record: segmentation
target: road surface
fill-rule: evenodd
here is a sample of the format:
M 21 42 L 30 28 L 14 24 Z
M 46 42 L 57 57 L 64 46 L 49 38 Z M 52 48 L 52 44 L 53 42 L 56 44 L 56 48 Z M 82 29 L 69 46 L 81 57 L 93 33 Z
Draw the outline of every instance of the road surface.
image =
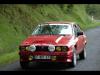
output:
M 91 29 L 85 32 L 87 36 L 88 40 L 86 51 L 87 53 L 87 58 L 84 60 L 78 60 L 77 66 L 73 68 L 65 67 L 63 65 L 57 64 L 48 64 L 50 63 L 46 64 L 41 64 L 37 65 L 39 64 L 36 65 L 35 63 L 31 65 L 33 66 L 29 68 L 31 69 L 25 70 L 21 69 L 21 68 L 18 61 L 14 63 L 8 65 L 0 69 L 0 71 L 100 71 L 100 27 L 96 27 L 98 28 Z

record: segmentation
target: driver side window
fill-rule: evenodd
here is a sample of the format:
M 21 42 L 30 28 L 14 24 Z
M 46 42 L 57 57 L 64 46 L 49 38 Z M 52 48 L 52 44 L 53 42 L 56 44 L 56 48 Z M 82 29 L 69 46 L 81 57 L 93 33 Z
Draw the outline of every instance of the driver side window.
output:
M 77 32 L 82 32 L 82 31 L 78 25 L 76 25 L 77 29 Z
M 74 24 L 74 28 L 75 36 L 77 36 L 77 33 L 82 31 L 80 29 L 76 24 Z
M 75 24 L 74 26 L 74 31 L 76 37 L 77 35 L 77 28 Z

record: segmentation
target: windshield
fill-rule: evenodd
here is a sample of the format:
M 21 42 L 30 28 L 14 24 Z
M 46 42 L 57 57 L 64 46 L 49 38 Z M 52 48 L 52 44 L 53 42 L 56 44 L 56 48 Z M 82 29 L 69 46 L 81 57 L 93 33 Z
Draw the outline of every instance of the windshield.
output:
M 33 31 L 32 35 L 59 35 L 72 34 L 72 30 L 71 25 L 65 24 L 67 25 L 40 25 Z

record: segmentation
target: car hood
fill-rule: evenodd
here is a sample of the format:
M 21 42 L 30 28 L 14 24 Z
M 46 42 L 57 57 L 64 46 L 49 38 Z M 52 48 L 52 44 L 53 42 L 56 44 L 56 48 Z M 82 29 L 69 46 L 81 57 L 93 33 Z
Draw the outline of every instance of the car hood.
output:
M 63 35 L 65 36 L 61 35 L 33 35 L 35 36 L 30 36 L 20 44 L 23 45 L 29 45 L 34 44 L 41 45 L 45 44 L 46 45 L 51 44 L 55 45 L 59 45 L 63 44 L 61 45 L 67 44 L 72 37 L 72 35 Z

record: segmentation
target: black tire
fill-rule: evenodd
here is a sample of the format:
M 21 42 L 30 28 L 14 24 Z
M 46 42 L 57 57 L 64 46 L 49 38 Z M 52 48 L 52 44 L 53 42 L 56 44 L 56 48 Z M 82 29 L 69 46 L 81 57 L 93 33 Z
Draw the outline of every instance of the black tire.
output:
M 22 69 L 28 69 L 29 67 L 29 62 L 20 62 L 20 65 Z
M 84 48 L 83 50 L 79 55 L 79 59 L 81 60 L 86 58 L 86 50 Z
M 72 62 L 71 62 L 67 64 L 71 67 L 75 67 L 77 64 L 77 59 L 76 54 L 76 50 L 74 48 L 73 53 L 73 55 Z

